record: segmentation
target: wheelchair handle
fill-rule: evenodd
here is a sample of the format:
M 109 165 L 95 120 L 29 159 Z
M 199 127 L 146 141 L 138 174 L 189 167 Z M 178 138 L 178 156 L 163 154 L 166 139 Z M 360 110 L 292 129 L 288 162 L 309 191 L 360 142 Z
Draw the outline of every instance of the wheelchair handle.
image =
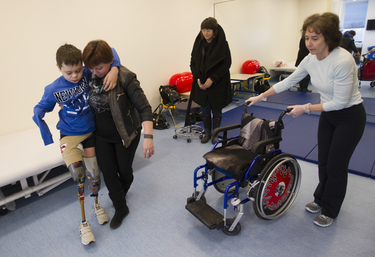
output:
M 247 106 L 252 102 L 250 101 L 245 101 L 244 108 L 244 112 L 247 113 Z
M 282 121 L 283 116 L 287 113 L 291 112 L 293 109 L 291 108 L 287 108 L 287 109 L 283 111 L 279 117 L 278 121 L 280 121 L 278 122 Z M 250 101 L 245 101 L 244 108 L 244 112 L 247 113 L 247 109 L 248 105 L 252 102 Z
M 283 129 L 284 129 L 284 124 L 282 119 L 286 113 L 288 113 L 292 111 L 294 109 L 292 108 L 287 108 L 287 109 L 283 111 L 280 115 L 278 119 L 278 123 L 280 124 L 280 128 Z

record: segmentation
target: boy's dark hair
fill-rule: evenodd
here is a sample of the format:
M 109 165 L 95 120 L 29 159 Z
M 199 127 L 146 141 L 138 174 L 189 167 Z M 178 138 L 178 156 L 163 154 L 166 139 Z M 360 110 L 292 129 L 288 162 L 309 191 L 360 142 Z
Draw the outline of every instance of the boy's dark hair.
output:
M 218 33 L 218 24 L 216 19 L 214 18 L 210 17 L 203 20 L 203 22 L 201 24 L 201 30 L 206 29 L 212 29 L 213 31 L 213 37 L 216 37 Z M 202 34 L 201 33 L 202 38 L 204 38 Z
M 63 63 L 66 65 L 77 65 L 82 63 L 82 54 L 81 50 L 80 50 L 74 46 L 69 44 L 65 44 L 61 46 L 60 46 L 56 53 L 56 60 L 57 64 L 61 70 L 61 68 Z
M 329 48 L 330 53 L 334 48 L 339 46 L 342 38 L 342 34 L 339 29 L 339 16 L 331 12 L 327 12 L 322 14 L 314 14 L 308 17 L 304 22 L 302 29 L 302 33 L 304 38 L 307 30 L 315 32 L 317 34 L 322 34 Z
M 112 63 L 113 59 L 113 54 L 111 49 L 107 42 L 103 40 L 94 40 L 89 42 L 83 51 L 83 61 L 86 67 L 90 69 L 91 69 L 97 66 L 102 63 Z

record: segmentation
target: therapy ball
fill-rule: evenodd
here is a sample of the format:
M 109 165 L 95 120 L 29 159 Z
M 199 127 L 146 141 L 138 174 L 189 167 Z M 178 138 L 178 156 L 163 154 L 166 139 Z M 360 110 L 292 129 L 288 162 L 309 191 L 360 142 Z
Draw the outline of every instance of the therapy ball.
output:
M 257 72 L 260 68 L 260 63 L 256 60 L 248 60 L 243 63 L 242 68 L 243 73 L 248 74 L 253 74 Z
M 184 73 L 179 73 L 175 74 L 170 78 L 169 83 L 170 86 L 176 85 L 177 92 L 180 94 L 181 93 L 192 91 L 191 90 L 193 80 L 193 76 L 191 72 L 182 72 Z

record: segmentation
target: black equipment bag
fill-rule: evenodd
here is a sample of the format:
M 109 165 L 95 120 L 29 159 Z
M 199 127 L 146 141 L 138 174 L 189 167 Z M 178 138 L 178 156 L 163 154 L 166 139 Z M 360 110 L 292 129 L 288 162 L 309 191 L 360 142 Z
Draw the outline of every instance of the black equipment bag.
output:
M 260 77 L 258 80 L 257 78 L 255 82 L 254 83 L 254 91 L 258 92 L 259 94 L 264 92 L 268 90 L 270 88 L 270 84 L 269 84 L 268 80 L 264 80 L 262 84 L 262 80 Z
M 175 85 L 171 86 L 170 85 L 166 85 L 164 86 L 160 86 L 159 89 L 160 94 L 164 105 L 168 106 L 172 106 L 179 102 L 180 101 L 180 97 L 177 91 L 177 89 Z
M 264 66 L 261 66 L 258 72 L 259 73 L 264 73 L 264 79 L 259 78 L 254 81 L 254 91 L 258 92 L 259 94 L 264 92 L 267 91 L 270 87 L 269 81 L 268 81 L 270 78 L 271 77 L 267 70 Z

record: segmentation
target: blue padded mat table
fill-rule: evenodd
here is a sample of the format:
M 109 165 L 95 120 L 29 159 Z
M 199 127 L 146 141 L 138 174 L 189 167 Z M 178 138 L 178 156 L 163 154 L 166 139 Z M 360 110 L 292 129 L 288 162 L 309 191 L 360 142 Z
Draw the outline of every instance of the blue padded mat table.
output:
M 282 139 L 280 147 L 283 152 L 289 153 L 300 159 L 311 162 L 316 163 L 318 162 L 317 153 L 317 132 L 319 120 L 319 115 L 312 115 L 304 114 L 299 117 L 294 119 L 291 116 L 285 115 L 283 119 L 285 127 L 282 133 Z M 349 164 L 349 171 L 352 173 L 373 178 L 375 179 L 375 156 L 372 150 L 375 144 L 375 123 L 366 123 L 364 134 L 353 155 Z M 258 118 L 269 120 L 277 120 L 282 111 L 280 110 L 263 107 L 253 106 L 247 108 L 247 112 Z M 243 105 L 223 113 L 222 126 L 234 124 L 241 122 L 241 117 L 244 112 L 244 108 Z M 229 137 L 238 136 L 239 134 L 239 129 L 238 129 L 227 132 Z M 201 127 L 204 124 L 200 123 Z
M 305 104 L 308 103 L 316 104 L 320 103 L 320 94 L 316 93 L 310 93 L 295 91 L 285 91 L 278 94 L 271 96 L 267 98 L 267 102 L 278 103 L 289 105 Z M 362 97 L 363 99 L 363 104 L 366 110 L 367 115 L 368 114 L 375 114 L 375 98 L 366 97 Z
M 247 107 L 247 113 L 251 114 L 255 117 L 262 119 L 269 120 L 277 120 L 282 112 L 282 110 L 278 110 L 269 108 L 254 106 L 250 106 L 252 107 Z M 224 113 L 223 113 L 221 125 L 222 126 L 230 125 L 235 124 L 240 124 L 242 115 L 244 112 L 244 105 L 235 108 Z M 228 137 L 234 137 L 239 135 L 240 129 L 236 129 L 234 130 L 228 131 Z M 292 120 L 293 118 L 287 115 L 285 115 L 283 119 L 284 123 L 285 124 Z M 203 126 L 203 122 L 201 122 L 196 125 L 200 126 Z
M 320 117 L 316 115 L 312 115 L 304 114 L 296 118 L 292 118 L 291 122 L 284 124 L 286 126 L 282 132 L 282 137 L 283 139 L 280 145 L 281 151 L 289 153 L 300 159 L 305 159 L 309 154 L 317 145 L 317 133 L 319 118 Z
M 268 97 L 267 98 L 267 102 L 271 102 L 287 104 L 293 105 L 310 103 L 315 104 L 320 103 L 320 94 L 316 93 L 311 93 L 295 91 L 285 91 L 278 94 Z
M 365 108 L 367 114 L 375 114 L 375 98 L 373 98 L 363 97 L 363 104 Z
M 372 150 L 375 144 L 375 124 L 371 123 L 366 123 L 365 131 L 361 139 L 354 152 L 349 164 L 349 172 L 360 175 L 365 176 L 370 176 L 375 179 L 374 162 L 375 164 L 375 156 Z M 318 159 L 318 150 L 316 147 L 306 158 L 307 161 L 311 161 L 317 163 Z

